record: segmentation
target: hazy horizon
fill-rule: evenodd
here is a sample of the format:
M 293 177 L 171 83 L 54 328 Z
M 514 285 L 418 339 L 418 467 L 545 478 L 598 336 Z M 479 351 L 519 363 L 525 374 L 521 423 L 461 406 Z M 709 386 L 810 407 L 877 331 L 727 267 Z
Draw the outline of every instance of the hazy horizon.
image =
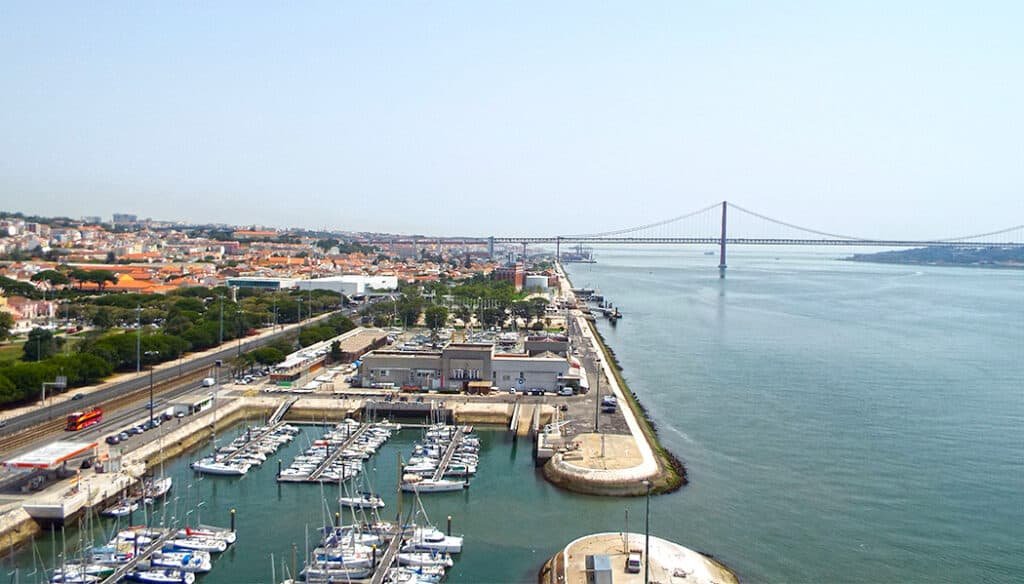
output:
M 1024 147 L 1021 142 L 1024 95 L 1024 4 L 992 2 L 969 6 L 931 2 L 883 3 L 645 3 L 638 5 L 417 3 L 400 5 L 313 3 L 287 7 L 264 3 L 7 5 L 0 7 L 4 91 L 0 95 L 0 209 L 36 214 L 78 217 L 124 212 L 154 219 L 438 235 L 548 235 L 604 231 L 662 220 L 726 199 L 755 211 L 820 230 L 869 237 L 942 238 L 1024 224 Z

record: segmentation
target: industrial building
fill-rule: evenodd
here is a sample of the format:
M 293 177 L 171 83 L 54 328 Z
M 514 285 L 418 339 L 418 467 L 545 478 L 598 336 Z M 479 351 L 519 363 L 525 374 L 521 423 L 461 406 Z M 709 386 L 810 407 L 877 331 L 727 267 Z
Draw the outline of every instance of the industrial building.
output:
M 417 351 L 375 350 L 363 356 L 360 367 L 360 375 L 363 386 L 382 388 L 399 388 L 446 391 L 467 391 L 471 382 L 486 381 L 499 388 L 521 391 L 536 389 L 552 392 L 573 382 L 569 375 L 570 364 L 566 358 L 550 352 L 544 352 L 537 355 L 496 353 L 494 345 L 489 343 L 452 343 L 439 350 Z
M 241 276 L 239 277 L 228 278 L 227 283 L 228 287 L 253 288 L 267 290 L 281 290 L 295 288 L 296 279 L 291 279 L 267 277 Z
M 373 291 L 392 291 L 398 288 L 398 276 L 342 275 L 296 281 L 295 286 L 301 290 L 328 290 L 350 296 L 361 295 Z

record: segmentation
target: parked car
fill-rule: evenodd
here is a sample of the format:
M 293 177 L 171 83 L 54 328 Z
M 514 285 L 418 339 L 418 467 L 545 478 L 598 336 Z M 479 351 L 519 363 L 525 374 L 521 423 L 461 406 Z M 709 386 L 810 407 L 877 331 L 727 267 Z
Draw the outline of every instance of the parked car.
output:
M 83 398 L 84 398 L 84 394 L 80 393 L 75 393 L 71 398 L 71 400 L 79 400 Z
M 641 570 L 641 554 L 637 552 L 633 552 L 628 555 L 626 562 L 625 571 L 628 573 L 639 573 Z
M 168 412 L 164 412 L 161 417 L 164 421 L 168 421 L 172 420 L 174 416 L 170 413 Z
M 530 395 L 535 395 L 540 396 L 544 395 L 545 391 L 543 388 L 540 388 L 537 387 L 529 389 L 527 393 Z
M 574 390 L 570 387 L 564 387 L 558 390 L 558 395 L 561 396 L 573 396 L 574 394 Z
M 120 436 L 116 434 L 113 434 L 106 437 L 105 442 L 109 445 L 114 445 L 119 444 L 121 440 Z
M 127 431 L 123 431 L 118 434 L 118 439 L 119 437 L 120 441 L 124 441 L 129 439 L 130 435 Z

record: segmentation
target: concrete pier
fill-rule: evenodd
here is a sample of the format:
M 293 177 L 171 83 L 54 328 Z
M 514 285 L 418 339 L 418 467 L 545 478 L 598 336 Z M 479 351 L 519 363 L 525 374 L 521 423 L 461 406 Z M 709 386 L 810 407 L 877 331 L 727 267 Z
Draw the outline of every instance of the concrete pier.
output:
M 587 535 L 571 542 L 561 551 L 548 560 L 541 569 L 538 580 L 542 584 L 588 584 L 593 581 L 604 581 L 619 584 L 642 584 L 645 580 L 645 561 L 650 560 L 647 567 L 649 581 L 665 584 L 739 584 L 739 579 L 729 568 L 715 559 L 670 541 L 654 536 L 649 537 L 650 558 L 645 558 L 646 541 L 643 533 L 625 533 L 618 532 Z M 626 562 L 630 553 L 640 554 L 639 571 L 627 571 Z M 596 574 L 593 567 L 605 562 L 588 562 L 588 558 L 603 557 L 608 569 L 602 569 L 603 574 Z

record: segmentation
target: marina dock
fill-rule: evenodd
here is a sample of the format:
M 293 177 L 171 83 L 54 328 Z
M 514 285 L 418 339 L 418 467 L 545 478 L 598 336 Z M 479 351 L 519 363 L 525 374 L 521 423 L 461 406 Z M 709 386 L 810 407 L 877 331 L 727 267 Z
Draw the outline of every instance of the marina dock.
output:
M 462 442 L 463 434 L 463 426 L 458 426 L 451 438 L 451 440 L 436 469 L 432 477 L 432 481 L 438 481 L 442 479 L 447 470 L 453 456 Z
M 277 480 L 280 482 L 319 482 L 321 476 L 338 458 L 342 456 L 343 452 L 358 440 L 357 439 L 371 426 L 368 424 L 361 424 L 357 430 L 347 437 L 343 443 L 335 448 L 326 459 L 320 463 L 316 469 L 307 476 L 278 476 Z
M 382 584 L 387 576 L 390 569 L 395 562 L 402 544 L 403 538 L 401 532 L 393 534 L 385 551 L 377 563 L 373 574 L 369 581 L 371 584 Z
M 160 537 L 153 541 L 143 549 L 138 551 L 129 561 L 121 565 L 109 576 L 101 581 L 101 584 L 114 584 L 123 580 L 127 574 L 135 570 L 139 563 L 146 560 L 155 552 L 163 548 L 164 544 L 170 539 L 174 532 L 171 528 L 163 531 Z
M 225 455 L 221 460 L 223 462 L 228 462 L 237 456 L 245 452 L 248 447 L 253 444 L 256 443 L 282 426 L 283 422 L 278 421 L 266 427 L 260 432 L 252 436 L 251 431 L 245 444 L 241 446 L 236 450 Z

